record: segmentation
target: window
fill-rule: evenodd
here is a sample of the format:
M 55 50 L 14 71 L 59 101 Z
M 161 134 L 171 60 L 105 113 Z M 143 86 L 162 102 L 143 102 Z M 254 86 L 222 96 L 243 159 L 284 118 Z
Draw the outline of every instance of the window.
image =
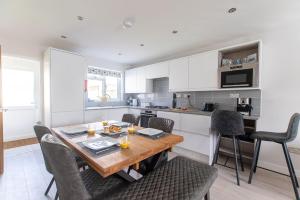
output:
M 39 100 L 39 73 L 40 63 L 37 61 L 20 58 L 17 57 L 3 56 L 2 82 L 3 82 L 2 86 L 2 90 L 3 106 L 8 108 L 32 107 L 38 104 Z
M 115 101 L 121 101 L 121 72 L 107 70 L 94 67 L 90 67 L 89 66 L 88 71 L 87 92 L 88 102 Z
M 3 104 L 5 107 L 18 106 L 32 106 L 34 103 L 34 72 L 30 71 L 21 70 L 9 69 L 3 69 Z

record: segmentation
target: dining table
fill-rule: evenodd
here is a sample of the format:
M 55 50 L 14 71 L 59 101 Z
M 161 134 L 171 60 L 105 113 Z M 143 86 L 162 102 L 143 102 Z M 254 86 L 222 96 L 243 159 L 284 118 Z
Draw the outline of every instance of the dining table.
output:
M 91 135 L 87 133 L 85 134 L 76 135 L 75 137 L 70 137 L 69 135 L 65 134 L 63 130 L 67 128 L 85 127 L 89 127 L 91 123 L 89 124 L 81 124 L 69 126 L 62 127 L 52 128 L 52 133 L 58 137 L 61 141 L 75 152 L 93 169 L 100 174 L 104 178 L 114 174 L 118 174 L 119 175 L 128 181 L 132 182 L 136 180 L 123 170 L 127 168 L 132 168 L 138 171 L 140 164 L 140 162 L 154 155 L 161 153 L 165 151 L 170 151 L 177 144 L 183 142 L 183 137 L 174 133 L 166 134 L 162 137 L 157 138 L 155 139 L 148 137 L 135 133 L 125 133 L 128 139 L 129 143 L 128 148 L 120 148 L 104 155 L 95 155 L 91 153 L 88 149 L 81 145 L 83 142 L 103 137 L 110 137 L 99 133 L 99 130 L 102 130 L 101 122 L 96 122 L 92 124 L 97 126 L 97 130 L 95 134 Z M 143 127 L 136 126 L 134 127 L 137 131 L 143 129 Z

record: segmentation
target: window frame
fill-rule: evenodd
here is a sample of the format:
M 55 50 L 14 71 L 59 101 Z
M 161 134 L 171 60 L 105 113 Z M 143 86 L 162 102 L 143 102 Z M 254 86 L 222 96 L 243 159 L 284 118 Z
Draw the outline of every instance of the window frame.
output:
M 88 66 L 88 68 L 96 68 L 100 70 L 104 70 L 107 71 L 120 73 L 120 77 L 115 77 L 117 80 L 117 98 L 112 98 L 110 97 L 107 102 L 102 102 L 101 99 L 97 100 L 90 100 L 88 97 L 88 84 L 89 80 L 102 80 L 103 82 L 103 86 L 102 93 L 103 97 L 106 93 L 107 95 L 107 84 L 106 77 L 110 77 L 103 75 L 95 74 L 87 72 L 87 82 L 86 97 L 87 105 L 89 108 L 90 104 L 98 104 L 109 103 L 120 102 L 123 100 L 122 89 L 122 84 L 123 76 L 122 71 L 113 70 L 102 68 L 92 66 Z

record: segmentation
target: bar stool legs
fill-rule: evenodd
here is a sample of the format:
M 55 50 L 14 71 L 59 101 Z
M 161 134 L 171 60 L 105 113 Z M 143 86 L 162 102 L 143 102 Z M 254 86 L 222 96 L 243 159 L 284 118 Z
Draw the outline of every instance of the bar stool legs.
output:
M 240 163 L 242 171 L 244 171 L 244 166 L 243 164 L 241 151 L 240 146 L 240 142 L 239 138 L 235 138 L 237 137 L 235 136 L 232 137 L 233 145 L 234 154 L 235 164 L 235 168 L 237 180 L 237 185 L 240 185 L 239 176 L 239 167 L 238 160 L 240 160 Z M 221 140 L 221 135 L 218 135 L 216 148 L 215 151 L 212 163 L 212 166 L 217 163 L 219 153 L 219 149 Z M 239 153 L 239 159 L 238 157 L 237 153 L 238 155 Z
M 237 150 L 236 146 L 237 147 L 236 137 L 234 135 L 233 138 L 233 145 L 234 149 L 235 163 L 235 169 L 236 173 L 237 183 L 238 187 L 240 185 L 239 178 L 239 174 L 238 163 L 237 152 L 236 148 Z
M 300 199 L 299 196 L 297 184 L 297 178 L 295 173 L 293 169 L 292 163 L 291 162 L 290 157 L 286 143 L 282 143 L 282 146 L 286 160 L 290 175 L 293 186 L 294 191 L 296 196 L 296 199 L 298 200 Z
M 238 152 L 241 166 L 242 171 L 244 171 L 244 167 L 242 157 L 240 145 L 240 139 L 238 138 L 236 138 L 238 146 Z
M 215 163 L 217 163 L 219 151 L 220 143 L 221 139 L 221 135 L 219 133 L 217 141 L 217 145 L 215 149 L 214 157 L 212 163 L 212 165 L 213 167 Z
M 291 159 L 286 143 L 281 143 L 285 157 L 289 172 L 295 194 L 297 200 L 300 200 L 299 193 L 298 191 L 299 185 L 295 171 L 292 163 Z M 255 150 L 253 159 L 250 173 L 248 183 L 251 184 L 253 173 L 255 173 L 257 167 L 257 163 L 260 150 L 261 142 L 261 141 L 262 140 L 258 139 L 255 148 Z

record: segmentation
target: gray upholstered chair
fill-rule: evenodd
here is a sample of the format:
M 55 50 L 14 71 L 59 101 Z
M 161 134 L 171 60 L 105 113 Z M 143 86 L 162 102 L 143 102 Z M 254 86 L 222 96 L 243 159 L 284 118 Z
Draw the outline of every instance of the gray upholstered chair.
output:
M 39 125 L 35 125 L 34 128 L 35 133 L 39 143 L 41 146 L 41 140 L 44 135 L 48 134 L 52 134 L 50 129 L 45 126 Z M 43 150 L 42 152 L 43 156 L 45 165 L 46 166 L 46 170 L 51 174 L 52 174 L 52 171 L 48 161 L 45 156 Z M 76 156 L 76 159 L 78 167 L 81 168 L 81 167 L 85 168 L 86 163 L 78 156 Z M 50 182 L 45 192 L 45 195 L 47 195 L 50 189 L 53 184 L 54 180 L 54 177 L 53 177 Z M 58 195 L 57 193 L 55 199 L 57 199 Z
M 140 167 L 139 172 L 140 173 L 144 175 L 155 169 L 159 166 L 166 163 L 168 159 L 168 151 L 164 151 L 160 153 L 148 158 L 140 163 Z M 170 119 L 155 117 L 153 117 L 149 119 L 148 126 L 150 128 L 154 128 L 163 131 L 167 133 L 172 133 L 174 125 L 174 121 Z
M 297 178 L 287 146 L 286 142 L 290 142 L 293 141 L 296 137 L 298 133 L 299 124 L 300 118 L 300 114 L 298 113 L 294 113 L 291 118 L 286 132 L 282 133 L 269 132 L 261 131 L 251 134 L 251 138 L 255 139 L 257 140 L 253 159 L 250 173 L 248 183 L 251 184 L 253 173 L 257 172 L 256 171 L 259 154 L 261 145 L 261 141 L 268 141 L 278 143 L 282 145 L 283 150 L 289 171 L 294 190 L 296 197 L 296 199 L 300 199 L 299 196 L 298 190 L 299 186 Z
M 80 200 L 99 199 L 104 199 L 105 195 L 101 198 L 95 198 L 100 194 L 104 192 L 114 191 L 113 188 L 115 188 L 115 190 L 119 189 L 124 181 L 121 179 L 113 176 L 109 178 L 104 179 L 96 172 L 90 168 L 81 172 L 80 171 L 77 166 L 76 160 L 72 151 L 57 138 L 51 134 L 47 134 L 42 137 L 41 146 L 43 151 L 51 167 L 52 172 L 54 176 L 58 191 L 60 200 L 72 200 L 76 199 Z
M 244 135 L 245 135 L 243 118 L 241 114 L 237 112 L 233 111 L 221 110 L 216 110 L 212 113 L 211 120 L 211 130 L 217 134 L 218 134 L 217 141 L 217 143 L 213 160 L 212 165 L 216 164 L 218 159 L 219 150 L 221 139 L 222 136 L 229 137 L 231 137 L 233 142 L 233 146 L 235 161 L 235 166 L 237 182 L 237 185 L 240 185 L 239 178 L 239 173 L 238 160 L 237 151 L 238 149 L 239 158 L 242 170 L 243 171 L 245 170 L 244 169 L 241 152 L 240 151 L 240 143 L 239 136 Z
M 63 144 L 55 137 L 50 134 L 46 134 L 42 139 L 41 146 L 51 166 L 60 196 L 60 200 L 99 200 L 103 199 L 108 200 L 127 200 L 156 199 L 202 199 L 209 200 L 209 191 L 217 176 L 217 171 L 214 167 L 182 157 L 176 157 L 166 164 L 153 171 L 137 181 L 130 183 L 113 176 L 106 178 L 102 178 L 98 173 L 91 169 L 80 172 L 77 167 L 74 156 L 69 148 Z
M 140 116 L 136 116 L 132 114 L 124 114 L 122 118 L 122 122 L 125 122 L 133 124 L 136 126 L 138 126 L 140 121 Z
M 161 130 L 167 133 L 172 133 L 174 125 L 174 121 L 170 119 L 163 118 L 157 117 L 153 117 L 149 119 L 148 126 L 149 128 L 153 128 Z

